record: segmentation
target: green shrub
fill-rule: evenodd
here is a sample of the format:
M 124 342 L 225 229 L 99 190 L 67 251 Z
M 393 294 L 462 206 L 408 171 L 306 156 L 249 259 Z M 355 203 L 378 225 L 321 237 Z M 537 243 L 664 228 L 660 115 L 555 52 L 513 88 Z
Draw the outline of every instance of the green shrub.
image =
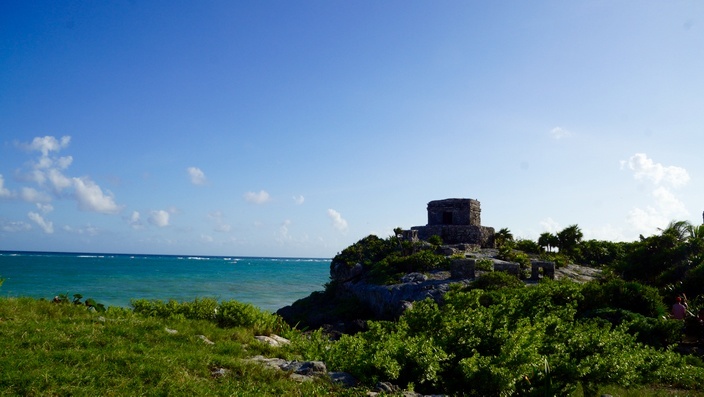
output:
M 585 298 L 580 308 L 581 312 L 605 308 L 618 308 L 634 312 L 650 317 L 659 317 L 667 314 L 667 309 L 659 292 L 656 288 L 641 284 L 637 282 L 629 282 L 619 279 L 612 279 L 605 282 L 596 281 L 592 281 L 585 284 L 583 291 Z
M 358 263 L 369 266 L 383 259 L 388 255 L 396 250 L 399 247 L 389 239 L 382 239 L 374 235 L 369 235 L 343 250 L 334 257 L 331 262 L 331 268 L 339 264 L 343 264 L 350 268 Z
M 505 272 L 494 272 L 483 274 L 470 284 L 470 288 L 474 289 L 493 290 L 504 288 L 520 288 L 526 285 L 516 277 Z
M 489 271 L 490 272 L 494 270 L 494 262 L 490 259 L 482 258 L 484 259 L 479 259 L 475 261 L 475 270 L 485 271 Z
M 531 240 L 527 239 L 520 239 L 515 242 L 515 248 L 518 250 L 526 252 L 526 253 L 539 254 L 542 250 L 539 244 Z
M 253 305 L 232 300 L 226 302 L 222 302 L 217 309 L 216 321 L 220 327 L 242 327 L 251 328 L 257 333 L 269 334 L 274 332 L 278 332 L 285 328 L 280 317 L 274 314 L 263 311 Z
M 261 333 L 266 334 L 281 331 L 287 328 L 281 318 L 274 314 L 263 311 L 253 305 L 236 301 L 227 301 L 219 304 L 215 299 L 205 298 L 207 299 L 197 299 L 192 302 L 179 302 L 172 300 L 165 302 L 158 300 L 133 300 L 131 304 L 135 313 L 145 316 L 170 319 L 205 320 L 216 323 L 221 327 L 244 327 L 253 329 L 255 333 Z
M 443 243 L 443 241 L 441 237 L 437 235 L 431 235 L 433 236 L 429 237 L 427 241 L 432 245 L 438 247 L 436 246 L 441 246 Z

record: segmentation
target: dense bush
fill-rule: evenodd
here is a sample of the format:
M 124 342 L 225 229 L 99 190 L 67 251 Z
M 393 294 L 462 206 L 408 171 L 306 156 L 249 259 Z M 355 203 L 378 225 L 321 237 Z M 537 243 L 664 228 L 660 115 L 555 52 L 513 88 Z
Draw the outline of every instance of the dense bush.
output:
M 599 309 L 610 308 L 617 308 L 652 317 L 660 317 L 667 314 L 667 307 L 664 305 L 662 297 L 657 289 L 637 282 L 629 282 L 619 279 L 613 279 L 605 282 L 593 281 L 584 285 L 583 292 L 585 298 L 580 307 L 580 311 L 585 312 Z
M 479 277 L 470 284 L 470 288 L 475 289 L 493 290 L 501 288 L 520 288 L 525 286 L 524 282 L 523 282 L 516 277 L 504 272 L 497 271 L 484 274 Z
M 541 252 L 541 248 L 539 244 L 534 241 L 527 239 L 520 239 L 515 242 L 515 249 L 528 253 L 534 254 L 538 254 Z
M 227 301 L 219 303 L 214 299 L 206 298 L 197 299 L 192 302 L 179 302 L 172 300 L 165 302 L 158 300 L 147 300 L 143 299 L 133 300 L 131 304 L 135 313 L 145 316 L 163 318 L 176 318 L 192 320 L 205 320 L 217 323 L 220 327 L 238 327 L 251 328 L 255 333 L 266 334 L 274 332 L 280 332 L 288 328 L 279 316 L 259 309 L 253 305 L 236 301 Z
M 374 235 L 369 235 L 348 247 L 334 257 L 331 263 L 331 267 L 341 264 L 351 267 L 358 263 L 366 266 L 370 266 L 375 263 L 380 261 L 399 248 L 398 238 L 394 237 L 387 239 L 382 239 Z
M 351 372 L 365 382 L 390 381 L 406 386 L 411 385 L 422 394 L 439 392 L 475 396 L 498 395 L 568 395 L 580 384 L 587 395 L 593 395 L 599 385 L 612 384 L 630 388 L 642 384 L 660 383 L 689 388 L 700 388 L 704 381 L 704 369 L 687 363 L 685 359 L 670 351 L 657 349 L 639 344 L 634 334 L 646 330 L 656 332 L 658 327 L 654 319 L 638 315 L 627 317 L 617 326 L 603 320 L 582 318 L 576 309 L 585 299 L 580 284 L 565 282 L 545 282 L 531 288 L 458 291 L 448 293 L 442 306 L 430 300 L 418 302 L 396 322 L 371 322 L 369 331 L 352 336 L 346 335 L 326 348 L 319 348 L 315 351 L 333 368 Z

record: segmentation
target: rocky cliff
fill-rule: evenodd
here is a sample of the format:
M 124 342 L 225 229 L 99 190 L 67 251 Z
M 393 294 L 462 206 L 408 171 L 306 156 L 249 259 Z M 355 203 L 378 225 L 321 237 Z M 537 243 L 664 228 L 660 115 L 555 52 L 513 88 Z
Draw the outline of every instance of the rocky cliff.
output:
M 331 267 L 331 281 L 324 292 L 317 292 L 277 311 L 289 324 L 296 325 L 300 328 L 316 328 L 325 327 L 344 333 L 352 333 L 364 328 L 364 321 L 370 319 L 395 319 L 415 302 L 429 298 L 437 302 L 441 301 L 452 285 L 467 286 L 484 272 L 474 267 L 478 260 L 489 260 L 494 270 L 504 271 L 518 275 L 519 264 L 502 261 L 496 258 L 497 250 L 481 250 L 464 259 L 453 260 L 450 269 L 423 273 L 410 273 L 402 276 L 399 283 L 388 285 L 379 285 L 369 281 L 367 270 L 359 263 L 351 267 L 333 263 Z M 599 270 L 573 265 L 555 270 L 554 278 L 569 278 L 579 282 L 591 280 L 599 275 Z M 535 283 L 535 280 L 526 280 L 527 284 Z M 534 261 L 540 266 L 545 263 Z

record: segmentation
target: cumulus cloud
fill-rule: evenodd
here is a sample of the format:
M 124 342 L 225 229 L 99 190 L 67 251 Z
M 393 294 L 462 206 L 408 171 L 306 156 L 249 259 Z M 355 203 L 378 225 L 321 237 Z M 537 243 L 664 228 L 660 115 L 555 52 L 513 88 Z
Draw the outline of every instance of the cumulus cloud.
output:
M 550 132 L 551 136 L 555 139 L 559 139 L 571 136 L 572 132 L 569 131 L 562 128 L 558 126 L 558 127 L 553 128 Z
M 22 187 L 20 190 L 20 198 L 25 201 L 31 203 L 47 202 L 51 201 L 51 197 L 47 193 L 39 191 L 33 188 L 29 187 Z
M 121 211 L 121 207 L 115 203 L 113 196 L 110 192 L 104 193 L 100 187 L 87 177 L 80 178 L 72 178 L 75 191 L 75 195 L 81 210 L 92 211 L 107 214 L 114 214 Z
M 345 232 L 348 227 L 347 221 L 343 218 L 339 212 L 333 209 L 328 209 L 327 212 L 328 217 L 331 219 L 334 228 L 341 232 Z
M 656 163 L 644 153 L 638 153 L 630 157 L 627 162 L 623 162 L 634 174 L 635 179 L 640 180 L 648 180 L 657 185 L 664 183 L 674 187 L 680 187 L 686 185 L 690 179 L 688 172 L 683 168 L 675 166 L 665 166 L 659 163 Z
M 67 176 L 64 172 L 73 162 L 73 156 L 57 157 L 54 153 L 66 148 L 71 140 L 71 136 L 64 136 L 59 139 L 52 136 L 35 137 L 31 143 L 20 145 L 28 150 L 40 152 L 41 156 L 29 165 L 30 169 L 22 175 L 26 181 L 30 181 L 37 184 L 38 189 L 25 186 L 20 189 L 19 198 L 25 201 L 35 203 L 41 202 L 45 203 L 51 201 L 52 197 L 75 199 L 80 210 L 109 214 L 119 213 L 123 207 L 117 205 L 112 193 L 103 191 L 101 187 L 87 176 L 81 177 L 75 177 Z M 3 188 L 0 184 L 0 196 Z
M 187 172 L 190 178 L 192 184 L 197 185 L 204 185 L 206 182 L 206 178 L 204 172 L 200 169 L 196 167 L 188 167 Z
M 256 204 L 263 204 L 269 201 L 270 201 L 270 197 L 269 193 L 263 190 L 257 193 L 255 192 L 249 192 L 245 193 L 244 197 L 246 201 Z
M 141 216 L 139 212 L 137 211 L 133 211 L 127 221 L 130 226 L 135 230 L 142 229 L 144 226 L 141 220 Z
M 25 146 L 30 150 L 40 151 L 44 157 L 48 156 L 49 152 L 54 151 L 58 151 L 68 146 L 70 142 L 70 136 L 64 136 L 59 140 L 52 136 L 45 136 L 43 137 L 35 137 L 31 143 Z
M 4 186 L 4 178 L 2 174 L 0 174 L 0 198 L 9 198 L 13 196 L 12 192 Z
M 305 200 L 304 196 L 300 195 L 298 196 L 293 196 L 294 203 L 297 205 L 299 205 L 303 204 Z
M 50 182 L 55 191 L 60 192 L 67 188 L 72 187 L 73 183 L 71 179 L 67 177 L 57 169 L 51 169 L 46 172 L 46 177 Z
M 160 227 L 165 227 L 169 225 L 170 215 L 168 211 L 162 210 L 155 210 L 150 212 L 149 222 L 154 225 Z
M 682 201 L 678 199 L 673 190 L 684 186 L 689 182 L 690 177 L 686 169 L 676 166 L 666 166 L 651 159 L 644 153 L 637 153 L 621 163 L 623 169 L 625 168 L 633 172 L 634 179 L 638 181 L 650 182 L 653 189 L 650 194 L 652 202 L 644 208 L 634 208 L 628 213 L 627 221 L 635 230 L 641 233 L 654 233 L 657 229 L 665 227 L 670 221 L 689 215 L 689 213 Z
M 54 232 L 53 226 L 53 222 L 45 220 L 41 215 L 35 212 L 30 212 L 26 215 L 28 215 L 29 219 L 36 223 L 37 225 L 43 229 L 45 233 L 50 234 Z

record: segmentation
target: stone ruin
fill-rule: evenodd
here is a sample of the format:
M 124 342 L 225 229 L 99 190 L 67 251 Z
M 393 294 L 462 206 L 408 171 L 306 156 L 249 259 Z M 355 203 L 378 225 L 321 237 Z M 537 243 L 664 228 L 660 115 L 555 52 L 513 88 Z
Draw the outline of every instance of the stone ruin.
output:
M 428 216 L 428 224 L 424 226 L 416 226 L 402 232 L 403 238 L 412 241 L 427 240 L 434 235 L 440 236 L 444 244 L 469 244 L 478 246 L 482 248 L 494 248 L 494 228 L 481 226 L 481 212 L 479 200 L 470 199 L 452 198 L 450 199 L 430 201 L 427 206 Z

